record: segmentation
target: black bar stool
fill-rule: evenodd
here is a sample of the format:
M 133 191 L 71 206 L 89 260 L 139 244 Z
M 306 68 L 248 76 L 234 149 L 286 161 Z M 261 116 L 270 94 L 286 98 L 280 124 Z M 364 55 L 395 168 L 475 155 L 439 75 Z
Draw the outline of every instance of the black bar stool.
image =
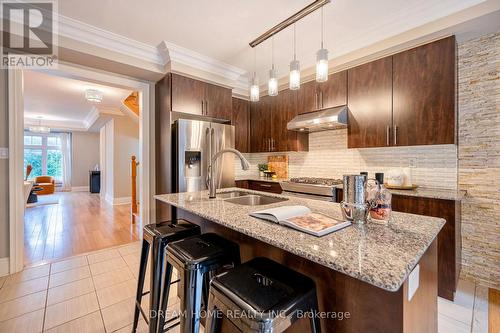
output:
M 210 279 L 222 270 L 231 268 L 240 263 L 239 245 L 213 233 L 209 233 L 191 237 L 167 245 L 167 264 L 161 308 L 158 323 L 158 332 L 165 332 L 180 324 L 180 331 L 184 333 L 198 333 L 200 328 L 201 313 L 202 309 L 207 307 L 208 299 L 208 291 Z M 179 317 L 171 318 L 166 322 L 165 313 L 168 305 L 169 293 L 172 272 L 172 268 L 176 268 L 179 276 L 179 285 L 182 315 L 177 322 L 172 323 Z M 168 327 L 164 328 L 166 323 Z
M 173 222 L 169 221 L 156 224 L 149 224 L 143 227 L 143 237 L 138 279 L 133 327 L 132 332 L 135 332 L 138 324 L 139 316 L 140 312 L 149 326 L 149 332 L 156 332 L 162 285 L 163 268 L 165 264 L 165 251 L 167 246 L 170 242 L 177 241 L 184 238 L 200 234 L 200 227 L 184 220 L 178 220 Z M 143 293 L 147 265 L 150 246 L 152 246 L 152 253 L 150 269 L 150 305 L 149 314 L 145 313 L 141 306 L 142 297 L 149 293 Z
M 264 333 L 271 332 L 276 333 L 283 332 L 303 315 L 311 318 L 311 332 L 320 333 L 320 321 L 315 315 L 318 309 L 315 283 L 309 278 L 297 272 L 266 258 L 255 258 L 225 273 L 220 274 L 212 279 L 210 285 L 208 311 L 205 333 L 221 333 L 220 323 L 223 315 L 229 320 L 241 331 L 246 333 L 255 332 Z M 242 314 L 240 317 L 235 314 Z

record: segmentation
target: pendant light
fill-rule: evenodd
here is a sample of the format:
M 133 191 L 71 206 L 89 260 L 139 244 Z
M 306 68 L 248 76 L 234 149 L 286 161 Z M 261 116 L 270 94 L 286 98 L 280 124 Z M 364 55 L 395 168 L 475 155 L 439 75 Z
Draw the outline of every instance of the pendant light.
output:
M 323 7 L 321 7 L 321 49 L 317 51 L 316 74 L 316 82 L 324 82 L 328 80 L 328 50 L 324 48 L 323 44 L 324 42 L 324 28 L 323 11 Z
M 300 87 L 300 64 L 298 60 L 296 60 L 296 24 L 294 23 L 293 41 L 293 45 L 294 53 L 293 59 L 290 63 L 289 85 L 289 89 L 292 90 L 298 90 Z
M 256 74 L 256 62 L 257 64 L 256 57 L 256 48 L 254 48 L 254 70 L 253 75 L 251 80 L 250 91 L 250 101 L 253 102 L 258 102 L 260 97 L 259 85 L 258 78 Z
M 277 96 L 278 94 L 278 81 L 274 63 L 274 35 L 272 38 L 272 64 L 271 68 L 269 72 L 268 91 L 268 95 L 271 96 Z

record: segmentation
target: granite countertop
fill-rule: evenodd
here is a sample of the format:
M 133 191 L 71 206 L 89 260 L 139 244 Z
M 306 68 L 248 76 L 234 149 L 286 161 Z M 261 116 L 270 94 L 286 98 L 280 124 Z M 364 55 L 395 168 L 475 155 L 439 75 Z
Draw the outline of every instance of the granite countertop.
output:
M 339 204 L 328 202 L 232 188 L 217 192 L 242 191 L 269 196 L 289 198 L 289 200 L 273 204 L 260 206 L 244 206 L 230 203 L 221 198 L 209 199 L 207 191 L 158 195 L 154 198 L 254 238 L 325 266 L 388 291 L 397 291 L 445 224 L 444 219 L 394 212 L 388 226 L 371 223 L 364 225 L 354 225 L 322 237 L 315 237 L 290 228 L 248 216 L 251 212 L 273 207 L 293 205 L 304 205 L 317 212 L 321 212 L 336 218 L 342 218 Z
M 389 189 L 390 192 L 395 195 L 406 196 L 420 197 L 438 199 L 459 201 L 463 199 L 466 195 L 466 191 L 462 190 L 457 190 L 438 188 L 419 187 L 414 190 L 401 190 Z M 275 178 L 275 179 L 263 177 L 255 176 L 247 176 L 245 177 L 240 177 L 235 180 L 239 181 L 244 180 L 249 180 L 269 182 L 273 182 L 278 183 L 282 181 L 287 181 L 290 179 L 280 178 Z M 340 184 L 334 187 L 342 189 L 344 185 Z

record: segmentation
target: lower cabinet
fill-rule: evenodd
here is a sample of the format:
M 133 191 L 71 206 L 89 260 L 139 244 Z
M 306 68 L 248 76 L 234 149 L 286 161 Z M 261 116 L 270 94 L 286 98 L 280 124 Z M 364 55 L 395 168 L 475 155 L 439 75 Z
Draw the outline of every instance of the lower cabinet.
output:
M 447 221 L 438 236 L 438 295 L 449 300 L 453 300 L 456 289 L 461 268 L 461 221 L 460 217 L 461 205 L 460 201 L 437 199 L 420 197 L 397 195 L 393 195 L 392 200 L 392 207 L 394 211 L 420 215 L 443 218 Z M 337 189 L 337 202 L 343 201 L 343 189 Z
M 238 180 L 240 181 L 236 181 L 236 187 L 253 190 L 273 193 L 280 194 L 282 193 L 282 190 L 280 184 L 276 182 L 259 181 L 251 180 Z

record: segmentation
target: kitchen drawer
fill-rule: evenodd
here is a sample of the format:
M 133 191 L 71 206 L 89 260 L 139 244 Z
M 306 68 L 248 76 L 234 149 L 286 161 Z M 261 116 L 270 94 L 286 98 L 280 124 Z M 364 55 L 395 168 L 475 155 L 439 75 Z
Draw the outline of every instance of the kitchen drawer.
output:
M 282 193 L 282 189 L 279 183 L 272 182 L 258 181 L 254 181 L 250 180 L 249 182 L 248 180 L 249 186 L 249 188 L 253 190 L 261 191 L 273 193 L 280 194 Z

